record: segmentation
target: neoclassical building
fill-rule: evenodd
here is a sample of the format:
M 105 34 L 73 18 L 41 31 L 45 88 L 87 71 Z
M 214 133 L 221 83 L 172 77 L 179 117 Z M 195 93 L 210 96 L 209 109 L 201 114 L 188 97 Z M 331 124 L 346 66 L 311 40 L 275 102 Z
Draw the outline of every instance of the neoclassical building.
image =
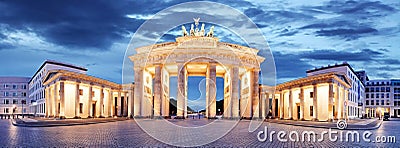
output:
M 327 73 L 310 76 L 287 82 L 276 86 L 276 92 L 272 99 L 272 116 L 277 117 L 281 119 L 302 120 L 325 121 L 330 121 L 338 119 L 347 119 L 348 117 L 347 112 L 348 92 L 351 87 L 351 80 L 344 75 L 332 72 L 331 73 Z
M 118 116 L 128 116 L 132 114 L 133 108 L 133 91 L 134 87 L 133 84 L 122 85 L 84 74 L 65 70 L 50 70 L 43 78 L 43 84 L 45 87 L 45 101 L 46 117 L 73 118 L 109 117 Z
M 189 76 L 206 76 L 206 117 L 211 118 L 216 117 L 216 78 L 220 77 L 224 79 L 224 118 L 237 118 L 241 117 L 248 118 L 259 116 L 259 81 L 260 63 L 264 61 L 263 57 L 257 55 L 259 50 L 239 45 L 221 42 L 217 38 L 213 36 L 213 28 L 206 34 L 203 26 L 198 30 L 198 22 L 195 22 L 196 30 L 193 24 L 188 34 L 184 26 L 182 27 L 183 37 L 177 37 L 175 42 L 170 42 L 140 47 L 135 49 L 137 53 L 129 57 L 134 64 L 134 78 L 135 82 L 134 99 L 134 116 L 139 117 L 146 117 L 155 116 L 164 117 L 169 116 L 169 102 L 170 94 L 169 90 L 170 84 L 169 79 L 173 76 L 177 76 L 177 116 L 183 118 L 187 117 L 187 85 Z

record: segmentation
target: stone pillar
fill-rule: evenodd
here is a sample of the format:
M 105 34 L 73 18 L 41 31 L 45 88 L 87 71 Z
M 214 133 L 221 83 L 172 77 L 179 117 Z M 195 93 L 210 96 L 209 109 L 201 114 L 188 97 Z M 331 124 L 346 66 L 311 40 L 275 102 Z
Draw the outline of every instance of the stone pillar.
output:
M 313 94 L 314 92 L 313 101 L 313 111 L 314 109 L 313 114 L 313 121 L 318 121 L 318 86 L 319 85 L 315 84 L 313 86 Z
M 252 105 L 252 118 L 259 118 L 260 116 L 259 107 L 260 109 L 260 105 L 259 98 L 260 100 L 259 91 L 259 82 L 258 84 L 259 78 L 259 71 L 258 69 L 254 69 L 252 72 L 251 77 L 251 87 Z
M 103 118 L 104 118 L 104 89 L 105 88 L 101 87 L 100 92 L 100 99 L 99 97 L 100 101 L 100 117 Z
M 162 75 L 161 66 L 162 65 L 159 64 L 155 65 L 155 70 L 153 86 L 154 85 L 153 89 L 154 87 L 154 116 L 157 117 L 161 116 L 162 104 L 162 91 L 164 91 L 160 88 L 162 88 L 162 84 L 161 79 L 162 81 Z
M 135 117 L 139 117 L 143 116 L 142 107 L 142 99 L 146 99 L 144 98 L 143 97 L 143 93 L 144 89 L 143 82 L 143 68 L 139 67 L 135 67 L 134 70 L 135 72 L 134 77 L 135 81 L 134 98 L 133 104 L 134 112 L 133 110 L 134 114 Z
M 124 105 L 123 110 L 123 114 L 121 114 L 125 117 L 129 116 L 128 115 L 128 99 L 130 99 L 130 97 L 129 97 L 127 92 L 124 92 L 124 100 L 123 107 Z
M 115 114 L 116 116 L 121 117 L 122 115 L 122 103 L 121 90 L 118 91 L 117 104 L 115 104 L 116 109 L 117 107 L 117 112 Z
M 305 119 L 304 120 L 305 110 L 305 104 L 304 93 L 304 89 L 301 85 L 300 90 L 300 94 L 299 98 L 300 102 L 300 120 L 304 121 Z
M 46 112 L 45 110 L 46 117 L 50 117 L 51 115 L 51 103 L 50 99 L 51 101 L 50 94 L 50 88 L 48 85 L 45 89 L 45 94 L 46 96 L 45 100 L 45 104 Z
M 92 118 L 92 115 L 95 115 L 95 113 L 92 113 L 92 105 L 93 95 L 93 91 L 92 84 L 89 84 L 88 95 L 87 109 L 88 113 L 88 118 Z
M 128 92 L 129 94 L 128 109 L 128 115 L 129 117 L 133 117 L 134 115 L 134 93 L 133 95 L 134 90 L 134 86 L 132 84 L 129 88 Z
M 344 117 L 345 113 L 344 115 L 345 109 L 344 103 L 345 99 L 345 89 L 347 88 L 342 87 L 344 88 L 341 88 L 342 95 L 341 96 L 339 104 L 340 108 L 340 119 L 346 119 Z
M 271 114 L 272 112 L 272 118 L 276 118 L 275 117 L 276 112 L 275 114 L 276 107 L 276 102 L 275 98 L 276 100 L 275 93 L 273 93 L 272 96 L 272 109 Z
M 80 118 L 80 91 L 79 93 L 80 88 L 79 85 L 80 85 L 77 81 L 76 85 L 75 98 L 75 118 Z
M 240 117 L 239 112 L 239 68 L 237 67 L 232 67 L 230 72 L 231 84 L 230 88 L 231 90 L 231 94 L 232 112 L 232 117 L 234 118 L 238 118 Z
M 53 103 L 54 111 L 54 117 L 59 117 L 59 116 L 58 112 L 59 114 L 58 105 L 59 103 L 57 95 L 57 83 L 54 83 L 53 88 L 53 98 L 54 102 L 53 100 L 54 104 Z
M 215 118 L 217 113 L 216 106 L 216 63 L 210 63 L 208 67 L 207 73 L 206 88 L 206 109 L 208 114 L 207 115 L 208 118 Z
M 279 109 L 279 113 L 280 119 L 284 119 L 284 97 L 283 90 L 281 90 L 280 93 Z
M 329 89 L 328 104 L 328 121 L 333 121 L 334 117 L 333 112 L 333 106 L 334 100 L 333 102 L 334 96 L 334 92 L 333 83 L 329 83 Z
M 293 108 L 294 110 L 293 105 L 293 94 L 292 89 L 289 89 L 289 105 L 288 106 L 289 110 L 288 108 L 289 113 L 288 111 L 289 115 L 289 119 L 292 120 L 293 120 Z
M 265 96 L 265 107 L 264 112 L 265 110 L 265 114 L 264 118 L 267 117 L 268 117 L 270 110 L 270 101 L 269 103 L 270 96 L 269 98 L 270 94 L 268 93 L 266 93 Z
M 113 102 L 114 102 L 113 99 L 113 95 L 114 91 L 113 93 L 112 88 L 110 88 L 109 92 L 109 96 L 108 111 L 109 117 L 113 117 L 113 108 L 112 110 Z
M 232 101 L 231 94 L 232 79 L 230 77 L 230 71 L 228 71 L 228 72 L 224 74 L 224 82 L 225 80 L 224 87 L 224 93 L 223 110 L 224 108 L 223 117 L 226 118 L 231 118 L 232 116 Z M 225 97 L 228 95 L 230 97 Z
M 65 118 L 65 85 L 64 83 L 66 82 L 62 81 L 60 83 L 60 88 L 59 92 L 60 98 L 60 115 L 59 113 L 60 118 Z
M 186 94 L 186 75 L 186 68 L 183 63 L 178 63 L 178 68 L 177 91 L 177 116 L 181 118 L 185 118 L 185 114 L 186 108 L 187 107 L 185 102 L 186 102 L 187 97 Z
M 339 111 L 338 113 L 339 107 L 339 98 L 340 88 L 339 84 L 336 84 L 336 92 L 334 96 L 334 102 L 335 100 L 334 105 L 335 103 L 334 107 L 335 105 L 334 118 L 335 120 L 339 119 Z
M 348 109 L 347 111 L 348 107 L 346 107 L 349 106 L 348 95 L 349 97 L 349 90 L 347 89 L 345 89 L 345 98 L 344 98 L 347 105 L 347 106 L 345 106 L 345 111 L 344 116 L 347 121 L 348 117 Z

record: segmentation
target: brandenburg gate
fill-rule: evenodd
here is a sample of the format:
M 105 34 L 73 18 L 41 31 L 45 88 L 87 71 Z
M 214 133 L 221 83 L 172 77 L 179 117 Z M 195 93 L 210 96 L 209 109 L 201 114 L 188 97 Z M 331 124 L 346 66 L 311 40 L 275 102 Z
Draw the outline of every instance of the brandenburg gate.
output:
M 136 48 L 136 54 L 129 56 L 130 60 L 134 63 L 134 79 L 135 83 L 134 96 L 134 117 L 165 117 L 169 116 L 170 88 L 170 77 L 177 76 L 177 117 L 183 118 L 187 118 L 188 95 L 188 76 L 206 76 L 206 117 L 211 118 L 216 118 L 216 78 L 221 76 L 224 80 L 224 118 L 244 118 L 259 117 L 259 106 L 261 102 L 259 100 L 259 81 L 260 63 L 264 61 L 263 57 L 257 55 L 259 50 L 243 46 L 229 43 L 219 42 L 218 38 L 214 36 L 214 25 L 206 34 L 204 23 L 199 30 L 199 19 L 195 19 L 195 24 L 191 24 L 191 28 L 188 33 L 186 28 L 182 25 L 182 36 L 176 38 L 176 42 L 169 42 L 157 44 Z

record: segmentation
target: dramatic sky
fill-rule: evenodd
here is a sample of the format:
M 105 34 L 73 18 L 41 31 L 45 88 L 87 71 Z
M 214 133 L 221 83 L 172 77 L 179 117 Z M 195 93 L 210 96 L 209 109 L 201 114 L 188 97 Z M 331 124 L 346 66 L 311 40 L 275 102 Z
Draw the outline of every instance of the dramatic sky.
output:
M 371 79 L 377 79 L 400 78 L 400 51 L 400 2 L 396 0 L 374 1 L 365 0 L 355 1 L 307 1 L 303 0 L 261 1 L 250 1 L 229 0 L 217 2 L 228 5 L 240 11 L 249 17 L 261 30 L 268 42 L 276 63 L 277 77 L 277 83 L 305 76 L 305 70 L 330 64 L 341 63 L 345 60 L 352 65 L 355 70 L 366 70 Z M 121 83 L 122 65 L 125 52 L 133 33 L 146 21 L 159 11 L 185 1 L 91 1 L 87 0 L 57 1 L 6 0 L 0 2 L 0 76 L 32 76 L 45 59 L 50 59 L 85 67 L 89 69 L 88 74 L 115 82 Z M 216 28 L 216 34 L 223 42 L 237 42 L 238 38 L 227 30 Z M 179 31 L 172 31 L 162 41 L 172 41 Z M 218 9 L 211 10 L 218 13 Z M 200 12 L 198 17 L 202 17 Z M 149 37 L 153 34 L 148 33 Z

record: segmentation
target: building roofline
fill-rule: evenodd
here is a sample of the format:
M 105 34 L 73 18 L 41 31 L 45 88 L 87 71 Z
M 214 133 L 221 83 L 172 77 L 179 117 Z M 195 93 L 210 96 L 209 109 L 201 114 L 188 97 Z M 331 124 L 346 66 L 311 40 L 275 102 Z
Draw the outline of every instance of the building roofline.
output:
M 71 64 L 58 62 L 58 61 L 51 60 L 47 60 L 45 61 L 44 61 L 42 65 L 40 67 L 31 78 L 28 83 L 30 83 L 33 79 L 43 67 L 47 64 L 52 64 L 56 65 L 63 66 L 76 69 L 80 70 L 87 71 L 87 69 L 83 67 L 76 66 Z
M 330 65 L 326 67 L 316 68 L 311 70 L 307 70 L 306 73 L 309 73 L 322 70 L 333 68 L 345 66 L 349 67 L 350 70 L 355 74 L 356 74 L 356 70 L 355 72 L 354 70 L 351 66 L 351 65 L 346 62 L 344 62 L 341 64 Z

